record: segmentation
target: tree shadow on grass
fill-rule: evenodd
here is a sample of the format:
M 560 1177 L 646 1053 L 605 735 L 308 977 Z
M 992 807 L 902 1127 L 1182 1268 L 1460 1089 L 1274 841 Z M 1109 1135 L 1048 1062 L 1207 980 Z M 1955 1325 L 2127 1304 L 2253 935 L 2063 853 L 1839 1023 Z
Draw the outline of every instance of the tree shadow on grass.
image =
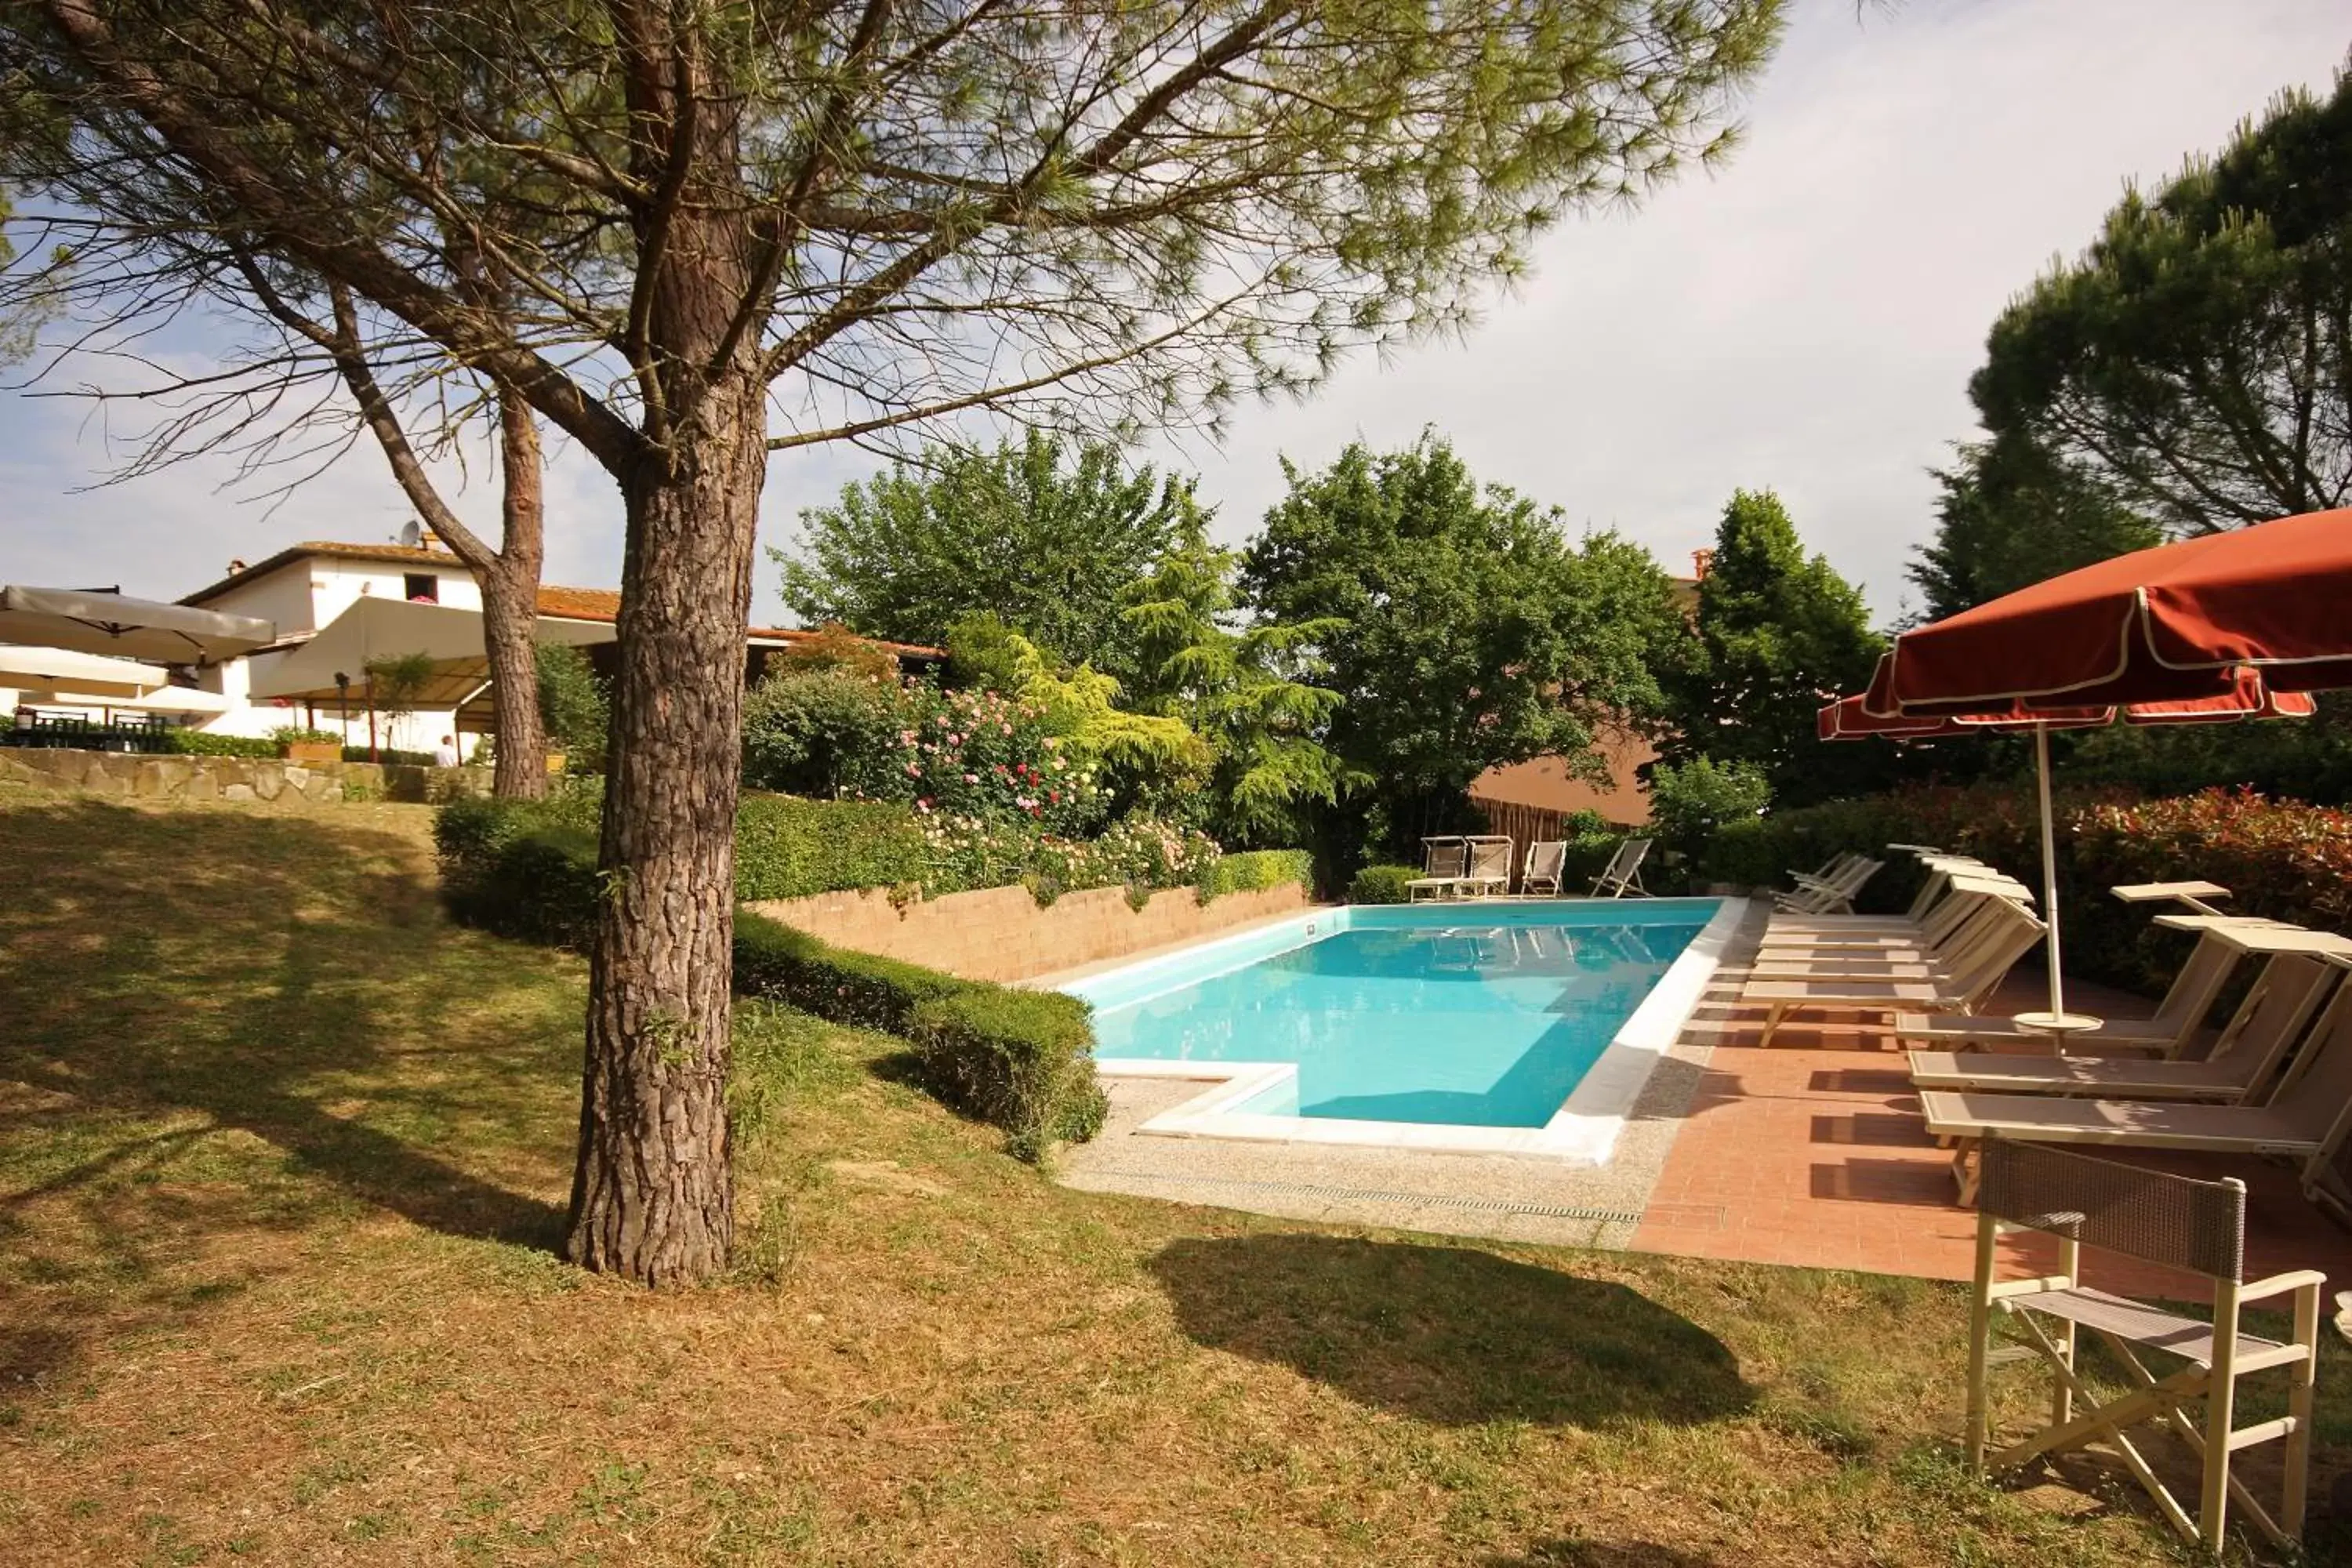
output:
M 1695 1424 L 1737 1415 L 1754 1399 L 1730 1351 L 1711 1334 L 1623 1285 L 1583 1279 L 1473 1248 L 1297 1234 L 1175 1240 L 1148 1264 L 1172 1301 L 1180 1325 L 1197 1343 L 1296 1370 L 1365 1405 L 1446 1425 L 1506 1419 L 1587 1427 L 1631 1419 Z
M 420 844 L 352 815 L 134 810 L 85 798 L 0 809 L 0 1077 L 56 1097 L 39 1110 L 0 1106 L 0 1136 L 22 1150 L 37 1123 L 62 1115 L 82 1128 L 94 1112 L 122 1120 L 121 1139 L 87 1133 L 87 1160 L 41 1163 L 37 1179 L 0 1188 L 8 1208 L 67 1187 L 122 1182 L 125 1167 L 163 1156 L 135 1141 L 189 1111 L 272 1145 L 289 1174 L 314 1174 L 344 1194 L 443 1233 L 548 1247 L 560 1237 L 561 1209 L 497 1179 L 518 1165 L 561 1160 L 575 1083 L 579 995 L 567 959 L 448 928 Z M 311 1217 L 294 1203 L 237 1219 L 298 1226 Z

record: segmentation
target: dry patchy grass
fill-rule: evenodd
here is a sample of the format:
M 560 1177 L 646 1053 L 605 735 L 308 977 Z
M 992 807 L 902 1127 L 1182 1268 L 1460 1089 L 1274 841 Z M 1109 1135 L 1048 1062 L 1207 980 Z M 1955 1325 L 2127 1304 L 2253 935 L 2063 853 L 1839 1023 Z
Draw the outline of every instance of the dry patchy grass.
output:
M 568 1176 L 583 972 L 574 960 L 448 928 L 434 905 L 422 808 L 152 811 L 54 795 L 0 795 L 0 1556 L 46 1563 L 1463 1563 L 1503 1567 L 2150 1562 L 2172 1551 L 2126 1489 L 1988 1490 L 1955 1467 L 1959 1294 L 1925 1282 L 1330 1230 L 1059 1189 L 899 1081 L 891 1042 L 761 1008 L 740 1020 L 745 1263 L 724 1288 L 655 1296 L 575 1273 L 549 1256 Z

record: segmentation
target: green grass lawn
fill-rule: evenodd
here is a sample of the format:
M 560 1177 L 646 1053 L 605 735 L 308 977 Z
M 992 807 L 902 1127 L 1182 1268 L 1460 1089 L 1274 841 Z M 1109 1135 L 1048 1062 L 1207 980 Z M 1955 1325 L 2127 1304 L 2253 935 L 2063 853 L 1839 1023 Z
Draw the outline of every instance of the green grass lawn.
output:
M 550 1255 L 569 1180 L 584 971 L 577 960 L 451 928 L 436 910 L 423 807 L 146 810 L 69 795 L 0 794 L 0 1559 L 47 1563 L 1466 1563 L 1490 1568 L 1939 1563 L 2139 1564 L 2177 1555 L 2128 1486 L 2087 1467 L 1987 1489 L 1957 1468 L 1962 1293 L 1926 1282 L 1331 1229 L 1059 1189 L 888 1071 L 894 1043 L 761 1007 L 738 1021 L 745 1242 L 739 1279 L 702 1291 L 656 1296 L 575 1273 Z M 2352 1433 L 2351 1367 L 2333 1357 L 2323 1379 L 2331 1461 Z

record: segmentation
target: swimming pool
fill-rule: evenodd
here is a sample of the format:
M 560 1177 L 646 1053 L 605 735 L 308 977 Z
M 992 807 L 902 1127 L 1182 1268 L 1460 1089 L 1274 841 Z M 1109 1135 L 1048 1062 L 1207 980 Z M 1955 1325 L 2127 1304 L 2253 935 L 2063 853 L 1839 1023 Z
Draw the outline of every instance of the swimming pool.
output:
M 1355 907 L 1320 911 L 1076 982 L 1065 988 L 1095 1004 L 1098 1065 L 1105 1074 L 1210 1079 L 1213 1090 L 1145 1124 L 1144 1131 L 1533 1152 L 1603 1160 L 1651 1069 L 1694 1008 L 1743 903 L 1711 899 Z

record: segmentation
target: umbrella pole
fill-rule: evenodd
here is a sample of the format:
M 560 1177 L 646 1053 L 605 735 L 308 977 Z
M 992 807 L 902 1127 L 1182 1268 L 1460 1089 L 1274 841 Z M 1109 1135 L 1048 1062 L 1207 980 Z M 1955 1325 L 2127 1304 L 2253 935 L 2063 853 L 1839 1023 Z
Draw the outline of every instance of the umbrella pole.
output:
M 2056 874 L 2053 814 L 2050 779 L 2048 725 L 2035 725 L 2038 793 L 2041 820 L 2044 917 L 2047 922 L 2047 952 L 2050 1013 L 2054 1016 L 2064 1016 L 2063 990 L 2059 900 Z

